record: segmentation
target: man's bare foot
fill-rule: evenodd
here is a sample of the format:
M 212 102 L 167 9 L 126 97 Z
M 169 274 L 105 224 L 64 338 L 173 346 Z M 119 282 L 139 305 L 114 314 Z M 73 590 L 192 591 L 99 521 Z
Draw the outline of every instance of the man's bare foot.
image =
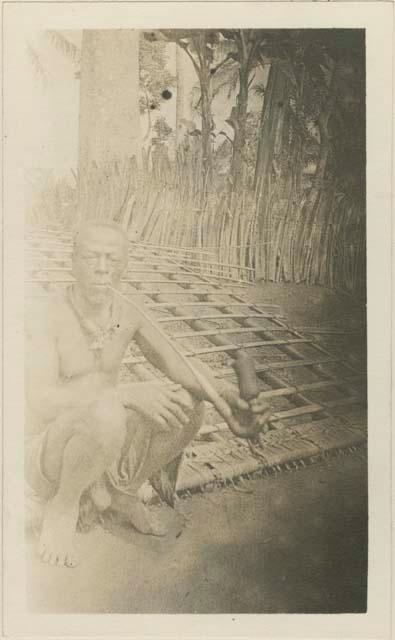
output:
M 128 511 L 129 519 L 134 528 L 141 533 L 156 536 L 166 536 L 168 532 L 167 527 L 145 506 L 144 506 L 140 500 L 134 500 L 130 503 Z
M 92 500 L 96 507 L 100 512 L 104 511 L 110 507 L 111 503 L 111 496 L 102 477 L 92 485 L 90 493 Z
M 147 481 L 139 488 L 137 492 L 137 496 L 141 501 L 144 505 L 146 505 L 150 503 L 157 495 L 151 484 Z
M 74 547 L 74 540 L 79 511 L 79 504 L 67 509 L 59 501 L 56 496 L 46 504 L 42 528 L 39 543 L 39 553 L 43 562 L 47 563 L 53 566 L 66 567 L 75 567 L 78 563 L 77 557 Z

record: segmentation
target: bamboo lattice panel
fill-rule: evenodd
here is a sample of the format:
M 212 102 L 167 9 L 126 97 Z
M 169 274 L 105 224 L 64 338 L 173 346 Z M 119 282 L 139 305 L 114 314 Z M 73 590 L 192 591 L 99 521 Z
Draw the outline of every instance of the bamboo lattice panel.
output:
M 232 366 L 232 357 L 239 348 L 245 349 L 253 357 L 261 388 L 272 408 L 271 430 L 265 435 L 265 446 L 258 447 L 234 436 L 211 406 L 207 407 L 207 420 L 198 437 L 186 451 L 177 486 L 179 492 L 203 486 L 217 484 L 255 472 L 267 473 L 304 464 L 328 452 L 353 448 L 366 441 L 366 375 L 339 357 L 335 357 L 312 337 L 308 338 L 289 326 L 276 305 L 250 301 L 245 294 L 250 294 L 252 288 L 245 282 L 250 278 L 236 265 L 213 264 L 209 276 L 206 255 L 204 275 L 199 268 L 202 260 L 199 250 L 158 248 L 135 243 L 130 245 L 128 270 L 122 282 L 123 293 L 142 305 L 177 344 L 187 357 L 201 360 L 210 367 L 215 376 L 237 382 Z M 68 286 L 73 280 L 70 270 L 72 249 L 70 236 L 62 232 L 32 231 L 27 234 L 26 282 L 27 296 L 41 296 Z M 132 344 L 123 362 L 121 376 L 122 380 L 137 381 L 164 378 L 144 357 L 136 345 Z

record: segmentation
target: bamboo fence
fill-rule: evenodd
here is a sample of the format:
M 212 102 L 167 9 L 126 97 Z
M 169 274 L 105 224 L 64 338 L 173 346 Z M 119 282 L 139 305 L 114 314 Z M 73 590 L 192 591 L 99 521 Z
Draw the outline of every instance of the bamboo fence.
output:
M 227 185 L 209 190 L 202 199 L 201 159 L 198 146 L 188 152 L 180 149 L 172 162 L 167 158 L 153 166 L 147 153 L 143 170 L 139 171 L 133 162 L 116 164 L 100 169 L 94 166 L 87 172 L 74 175 L 74 185 L 67 184 L 67 206 L 63 205 L 65 185 L 53 182 L 47 192 L 29 212 L 27 224 L 51 227 L 73 228 L 83 219 L 116 220 L 127 230 L 131 240 L 162 248 L 182 262 L 207 275 L 218 275 L 229 279 L 252 281 L 256 278 L 276 282 L 287 281 L 323 285 L 344 290 L 360 295 L 364 293 L 366 260 L 365 215 L 354 203 L 336 193 L 333 187 L 321 191 L 318 203 L 308 222 L 304 215 L 305 194 L 294 189 L 291 183 L 285 186 L 271 179 L 265 203 L 259 200 L 260 196 L 250 187 L 231 192 Z

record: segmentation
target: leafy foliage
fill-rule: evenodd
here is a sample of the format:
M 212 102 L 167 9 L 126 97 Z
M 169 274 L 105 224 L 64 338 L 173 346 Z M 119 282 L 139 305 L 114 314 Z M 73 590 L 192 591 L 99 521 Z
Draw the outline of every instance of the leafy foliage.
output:
M 160 142 L 164 142 L 168 140 L 172 134 L 173 130 L 168 123 L 164 116 L 159 116 L 156 120 L 153 126 L 153 129 L 157 137 Z
M 165 99 L 162 94 L 176 85 L 176 78 L 167 68 L 168 59 L 166 49 L 166 43 L 162 41 L 150 41 L 141 36 L 139 46 L 140 86 L 140 112 L 144 114 L 148 110 L 160 109 L 161 104 Z
M 35 48 L 28 42 L 26 46 L 26 51 L 31 63 L 34 70 L 36 76 L 41 82 L 44 87 L 47 85 L 49 77 L 46 69 L 41 60 L 40 56 Z
M 286 106 L 289 116 L 290 138 L 297 137 L 302 143 L 302 170 L 312 162 L 317 161 L 320 150 L 320 119 L 324 113 L 328 112 L 330 158 L 327 167 L 327 180 L 337 183 L 340 189 L 363 192 L 358 185 L 364 184 L 365 158 L 365 83 L 364 34 L 363 30 L 311 30 L 278 31 L 272 32 L 268 30 L 262 32 L 263 39 L 261 49 L 266 59 L 281 65 L 281 69 L 288 79 L 288 92 Z M 264 95 L 265 87 L 258 86 L 256 90 Z M 284 154 L 288 154 L 288 149 L 283 147 Z

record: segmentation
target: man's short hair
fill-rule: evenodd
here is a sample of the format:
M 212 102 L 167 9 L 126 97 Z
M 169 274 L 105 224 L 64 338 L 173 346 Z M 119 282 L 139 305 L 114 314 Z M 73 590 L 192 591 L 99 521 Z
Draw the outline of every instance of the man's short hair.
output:
M 115 222 L 104 222 L 96 220 L 91 220 L 82 223 L 73 233 L 73 250 L 75 251 L 78 247 L 79 243 L 90 230 L 99 228 L 109 229 L 118 233 L 122 239 L 124 244 L 125 251 L 127 252 L 129 243 L 129 240 L 126 231 L 119 225 Z

